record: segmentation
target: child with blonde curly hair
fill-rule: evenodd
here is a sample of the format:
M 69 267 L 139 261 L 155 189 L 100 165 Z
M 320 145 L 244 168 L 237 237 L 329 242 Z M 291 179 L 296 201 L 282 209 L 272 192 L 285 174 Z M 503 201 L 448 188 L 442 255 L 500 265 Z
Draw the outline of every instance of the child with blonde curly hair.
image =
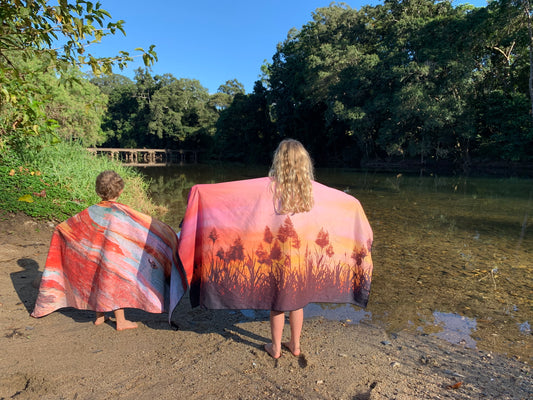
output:
M 312 189 L 313 167 L 309 153 L 299 141 L 292 139 L 288 139 L 281 141 L 274 155 L 272 165 L 268 175 L 272 180 L 272 186 L 274 194 L 274 208 L 278 214 L 292 214 L 310 211 L 314 204 Z M 303 307 L 289 312 L 289 320 L 291 336 L 288 342 L 281 342 L 285 320 L 285 315 L 284 311 L 270 310 L 270 318 L 272 342 L 264 346 L 269 355 L 276 359 L 281 356 L 281 345 L 285 347 L 295 356 L 300 356 L 300 339 L 304 316 Z

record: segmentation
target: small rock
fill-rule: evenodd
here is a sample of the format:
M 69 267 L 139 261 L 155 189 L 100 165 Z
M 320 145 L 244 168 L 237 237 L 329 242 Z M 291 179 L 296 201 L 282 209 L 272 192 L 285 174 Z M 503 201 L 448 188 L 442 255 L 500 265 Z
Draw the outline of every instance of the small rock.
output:
M 389 365 L 393 368 L 398 368 L 402 365 L 398 362 L 395 361 L 393 362 Z
M 421 355 L 423 356 L 420 356 L 419 360 L 422 364 L 426 364 L 430 363 L 431 359 L 431 356 Z
M 391 342 L 387 340 L 385 340 L 380 342 L 382 343 L 380 344 L 385 345 L 391 345 Z

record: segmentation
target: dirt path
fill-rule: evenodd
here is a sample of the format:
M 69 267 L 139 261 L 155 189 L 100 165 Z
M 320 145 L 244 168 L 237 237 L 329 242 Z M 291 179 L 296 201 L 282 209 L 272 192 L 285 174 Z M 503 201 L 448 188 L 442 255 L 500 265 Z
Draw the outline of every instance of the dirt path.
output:
M 116 332 L 112 322 L 96 327 L 92 323 L 94 313 L 63 309 L 39 320 L 29 316 L 36 298 L 38 277 L 44 265 L 53 226 L 21 215 L 0 215 L 0 399 L 317 399 L 533 399 L 533 379 L 530 365 L 516 359 L 460 347 L 430 336 L 415 336 L 401 332 L 391 337 L 376 326 L 321 319 L 305 320 L 302 341 L 304 354 L 296 358 L 287 352 L 276 362 L 262 350 L 270 335 L 267 312 L 261 320 L 249 320 L 240 312 L 191 309 L 185 297 L 171 319 L 177 327 L 168 325 L 167 315 L 156 315 L 127 309 L 127 316 L 141 325 L 135 330 Z

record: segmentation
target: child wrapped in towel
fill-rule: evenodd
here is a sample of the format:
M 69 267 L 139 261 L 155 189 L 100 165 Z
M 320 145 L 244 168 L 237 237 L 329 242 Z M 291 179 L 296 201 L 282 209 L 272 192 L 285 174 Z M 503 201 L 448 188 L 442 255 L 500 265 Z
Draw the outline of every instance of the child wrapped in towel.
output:
M 187 279 L 183 276 L 177 252 L 178 240 L 175 232 L 166 224 L 116 201 L 124 189 L 124 181 L 115 171 L 104 171 L 96 178 L 96 192 L 103 200 L 58 225 L 53 234 L 34 310 L 31 315 L 35 317 L 44 316 L 60 308 L 71 307 L 82 310 L 92 310 L 96 312 L 95 325 L 101 325 L 106 320 L 105 313 L 113 310 L 116 320 L 116 330 L 137 328 L 137 324 L 124 318 L 124 308 L 136 308 L 152 313 L 169 312 L 169 283 L 171 274 L 182 275 L 173 281 L 181 283 L 173 291 L 173 304 L 177 303 L 187 288 Z
M 350 303 L 365 307 L 368 300 L 373 266 L 371 256 L 373 233 L 359 200 L 348 194 L 314 182 L 312 164 L 309 154 L 299 141 L 288 139 L 280 143 L 275 153 L 269 177 L 222 183 L 196 185 L 191 190 L 180 236 L 179 254 L 188 277 L 192 277 L 190 293 L 192 304 L 212 309 L 257 309 L 270 310 L 272 342 L 264 348 L 274 358 L 281 357 L 282 344 L 295 356 L 300 356 L 300 336 L 304 318 L 303 307 L 312 302 Z M 291 335 L 286 343 L 281 342 L 286 312 L 289 312 Z

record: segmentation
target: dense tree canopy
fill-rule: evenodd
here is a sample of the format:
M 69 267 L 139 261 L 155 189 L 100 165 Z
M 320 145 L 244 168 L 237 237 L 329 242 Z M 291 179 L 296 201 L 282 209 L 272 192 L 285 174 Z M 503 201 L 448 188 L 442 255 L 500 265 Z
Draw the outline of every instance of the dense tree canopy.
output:
M 256 82 L 253 93 L 249 95 L 242 93 L 237 93 L 231 102 L 231 106 L 221 111 L 216 127 L 215 144 L 215 156 L 220 159 L 250 163 L 259 163 L 268 164 L 271 155 L 269 151 L 277 145 L 278 139 L 274 125 L 271 120 L 266 95 L 266 90 L 260 82 Z
M 232 92 L 210 95 L 197 79 L 179 79 L 169 74 L 152 76 L 148 70 L 137 69 L 134 82 L 120 75 L 109 77 L 94 77 L 90 80 L 109 95 L 108 112 L 104 120 L 103 128 L 109 136 L 103 146 L 135 148 L 174 148 L 183 147 L 202 148 L 209 146 L 214 134 L 216 121 L 221 110 L 228 107 L 233 97 Z M 238 92 L 244 92 L 242 85 L 236 81 L 230 81 L 224 86 Z
M 315 11 L 313 20 L 297 32 L 292 32 L 279 47 L 269 68 L 270 102 L 274 104 L 278 128 L 283 136 L 291 136 L 303 139 L 329 162 L 356 164 L 358 158 L 418 158 L 422 161 L 444 159 L 468 163 L 471 156 L 505 159 L 527 159 L 533 154 L 523 146 L 531 141 L 531 117 L 528 112 L 528 39 L 525 14 L 517 12 L 517 5 L 505 0 L 492 2 L 489 7 L 477 9 L 467 6 L 453 8 L 450 2 L 427 0 L 386 0 L 383 5 L 354 10 L 345 5 L 335 5 Z
M 531 42 L 529 1 L 525 0 L 495 0 L 482 9 L 467 5 L 454 7 L 450 1 L 418 0 L 386 0 L 382 5 L 364 6 L 359 11 L 340 3 L 315 10 L 312 19 L 299 30 L 293 29 L 278 47 L 270 62 L 262 67 L 264 78 L 256 83 L 253 93 L 245 94 L 237 80 L 226 82 L 215 94 L 198 96 L 199 104 L 206 101 L 209 118 L 200 119 L 197 111 L 193 112 L 195 126 L 184 129 L 183 88 L 176 83 L 154 84 L 153 101 L 147 113 L 150 122 L 143 134 L 155 135 L 173 146 L 180 146 L 196 132 L 201 132 L 211 145 L 211 158 L 248 162 L 268 162 L 273 149 L 282 137 L 292 137 L 305 142 L 318 165 L 357 166 L 368 160 L 415 160 L 421 163 L 453 163 L 466 169 L 473 159 L 487 161 L 523 161 L 533 159 L 533 143 L 530 87 L 531 69 L 529 46 Z
M 190 140 L 205 131 L 209 135 L 216 118 L 214 111 L 208 108 L 209 96 L 208 90 L 201 86 L 199 80 L 183 79 L 178 79 L 171 77 L 165 85 L 155 92 L 151 100 L 150 107 L 150 120 L 148 126 L 148 133 L 156 136 L 165 141 L 171 141 L 181 142 L 186 139 Z
M 467 168 L 472 160 L 493 161 L 533 161 L 533 65 L 530 0 L 491 0 L 487 7 L 478 8 L 468 5 L 454 6 L 450 0 L 385 0 L 382 4 L 354 9 L 341 2 L 314 11 L 311 20 L 299 29 L 292 29 L 278 46 L 272 60 L 261 67 L 263 75 L 249 95 L 237 79 L 227 81 L 211 94 L 197 80 L 175 77 L 170 74 L 152 76 L 148 69 L 137 69 L 134 80 L 109 73 L 110 64 L 120 65 L 132 57 L 123 52 L 117 59 L 93 60 L 82 45 L 121 28 L 121 21 L 103 26 L 108 13 L 88 1 L 60 1 L 57 7 L 48 7 L 45 0 L 32 2 L 5 1 L 0 9 L 7 22 L 0 33 L 0 81 L 2 85 L 0 146 L 8 142 L 7 138 L 25 138 L 20 132 L 35 134 L 46 129 L 58 132 L 58 125 L 64 126 L 61 137 L 69 139 L 84 137 L 87 143 L 99 143 L 105 137 L 104 147 L 201 148 L 205 158 L 243 162 L 268 162 L 280 138 L 291 137 L 301 140 L 310 150 L 317 165 L 356 166 L 371 160 L 413 160 L 422 164 L 443 162 Z M 74 98 L 61 95 L 43 83 L 43 78 L 32 78 L 16 67 L 16 51 L 23 60 L 39 54 L 44 61 L 40 73 L 43 77 L 50 66 L 79 82 L 81 77 L 63 65 L 90 64 L 95 73 L 91 81 L 109 101 L 100 128 L 83 134 L 80 125 L 94 126 L 84 118 L 98 118 L 103 98 L 93 92 L 87 82 L 74 93 L 85 99 L 92 97 L 83 116 L 62 116 L 57 112 L 65 103 L 76 104 Z M 67 43 L 60 54 L 49 47 L 57 32 L 64 35 Z M 57 98 L 55 106 L 40 94 L 44 88 Z M 143 54 L 149 64 L 155 55 L 151 49 Z

